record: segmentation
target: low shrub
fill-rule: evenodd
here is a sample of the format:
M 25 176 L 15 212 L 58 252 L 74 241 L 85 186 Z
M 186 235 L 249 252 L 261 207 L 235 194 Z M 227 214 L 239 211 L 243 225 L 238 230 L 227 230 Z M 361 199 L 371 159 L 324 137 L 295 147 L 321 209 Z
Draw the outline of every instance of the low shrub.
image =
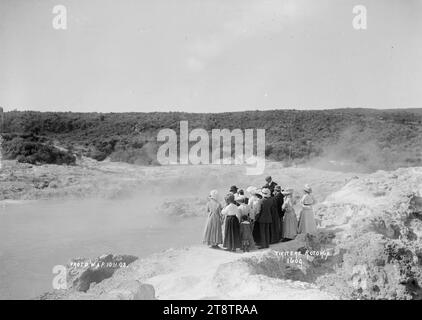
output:
M 51 164 L 64 165 L 62 164 L 70 165 L 75 164 L 76 158 L 72 153 L 65 151 L 59 149 L 50 144 L 43 143 L 41 138 L 32 135 L 26 136 L 18 136 L 6 136 L 2 145 L 3 151 L 3 157 L 10 160 L 15 159 L 19 162 L 34 164 Z

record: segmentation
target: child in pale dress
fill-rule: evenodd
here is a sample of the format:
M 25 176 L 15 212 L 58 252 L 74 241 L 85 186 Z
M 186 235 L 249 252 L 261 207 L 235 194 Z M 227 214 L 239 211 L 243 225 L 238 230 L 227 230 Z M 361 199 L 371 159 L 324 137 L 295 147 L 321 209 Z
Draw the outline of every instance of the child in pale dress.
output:
M 241 248 L 244 252 L 248 252 L 254 248 L 255 248 L 255 245 L 249 220 L 247 216 L 243 214 L 241 218 L 242 220 L 240 224 L 240 232 Z
M 248 220 L 250 216 L 250 206 L 245 203 L 246 199 L 246 197 L 242 195 L 239 195 L 239 196 L 235 198 L 235 201 L 240 205 L 238 206 L 240 217 L 239 215 L 239 220 L 241 223 L 243 215 L 244 216 L 247 216 Z

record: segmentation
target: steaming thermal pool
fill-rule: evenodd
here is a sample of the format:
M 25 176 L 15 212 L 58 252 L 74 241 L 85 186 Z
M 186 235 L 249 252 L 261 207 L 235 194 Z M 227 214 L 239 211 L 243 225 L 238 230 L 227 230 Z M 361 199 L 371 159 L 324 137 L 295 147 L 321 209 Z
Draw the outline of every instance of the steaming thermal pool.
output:
M 55 265 L 65 265 L 73 257 L 87 257 L 94 258 L 104 253 L 129 254 L 142 257 L 161 250 L 200 243 L 205 221 L 203 217 L 192 217 L 188 219 L 169 218 L 158 214 L 154 209 L 154 204 L 147 204 L 141 199 L 124 200 L 74 200 L 70 201 L 46 200 L 6 204 L 0 207 L 0 299 L 29 299 L 52 289 L 53 275 L 52 270 Z

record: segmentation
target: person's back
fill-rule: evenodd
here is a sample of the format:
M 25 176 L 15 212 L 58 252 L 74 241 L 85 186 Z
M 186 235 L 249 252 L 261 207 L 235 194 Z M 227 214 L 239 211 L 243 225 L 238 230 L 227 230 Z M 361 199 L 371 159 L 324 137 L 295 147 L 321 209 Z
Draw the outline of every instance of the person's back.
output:
M 301 204 L 305 206 L 311 206 L 315 203 L 315 199 L 314 198 L 311 194 L 305 193 L 305 194 L 302 198 L 301 200 Z
M 207 211 L 211 214 L 220 214 L 222 209 L 221 205 L 218 201 L 213 199 L 209 199 L 207 203 Z
M 236 216 L 240 223 L 240 221 L 241 215 L 239 210 L 238 206 L 237 206 L 233 203 L 232 203 L 228 205 L 222 210 L 222 215 L 227 217 L 228 216 Z
M 283 215 L 282 207 L 284 202 L 284 196 L 280 193 L 282 192 L 279 192 L 274 195 L 274 200 L 276 208 L 277 214 L 278 212 L 279 217 L 282 217 Z
M 237 216 L 238 214 L 238 207 L 233 203 L 229 203 L 231 204 L 225 205 L 227 206 L 222 209 L 222 214 L 226 216 L 230 216 L 234 215 Z
M 249 221 L 244 217 L 246 216 L 242 217 L 242 221 L 240 224 L 240 237 L 242 249 L 245 252 L 249 251 L 250 249 L 254 247 L 254 241 L 253 239 L 251 225 Z
M 247 221 L 245 220 L 240 223 L 240 233 L 241 241 L 249 239 L 248 238 L 247 232 L 250 232 L 250 223 Z
M 261 223 L 271 223 L 272 221 L 272 217 L 271 213 L 273 209 L 274 211 L 274 202 L 273 198 L 263 198 L 261 201 L 259 216 L 257 220 L 258 221 Z
M 284 198 L 284 202 L 282 208 L 285 212 L 285 214 L 289 212 L 289 213 L 293 211 L 294 213 L 294 210 L 292 201 L 291 197 L 289 197 L 285 199 Z
M 250 217 L 250 211 L 251 211 L 249 206 L 244 203 L 240 203 L 239 207 L 238 208 L 239 212 L 240 210 L 240 217 L 245 216 Z
M 249 198 L 245 196 L 244 191 L 243 189 L 239 189 L 238 194 L 240 196 L 243 198 L 243 202 L 247 205 L 249 201 Z
M 300 202 L 302 207 L 300 215 L 299 224 L 298 229 L 299 233 L 317 233 L 317 228 L 315 219 L 312 206 L 315 202 L 315 200 L 311 193 L 313 191 L 309 185 L 305 185 L 304 189 L 305 193 L 302 198 Z
M 221 206 L 217 199 L 218 194 L 217 190 L 212 190 L 208 198 L 207 206 L 207 210 L 208 216 L 207 221 L 204 232 L 203 242 L 207 244 L 213 248 L 218 248 L 218 245 L 223 243 L 222 235 L 221 214 Z
M 261 200 L 258 196 L 254 195 L 250 197 L 249 201 L 250 213 L 250 217 L 251 219 L 255 219 L 256 215 L 259 213 Z
M 297 234 L 298 228 L 298 223 L 295 211 L 293 207 L 292 194 L 293 196 L 293 191 L 292 189 L 287 191 L 284 195 L 285 197 L 284 202 L 282 207 L 284 211 L 283 223 L 282 228 L 282 236 L 285 240 L 290 239 L 290 240 L 295 238 Z

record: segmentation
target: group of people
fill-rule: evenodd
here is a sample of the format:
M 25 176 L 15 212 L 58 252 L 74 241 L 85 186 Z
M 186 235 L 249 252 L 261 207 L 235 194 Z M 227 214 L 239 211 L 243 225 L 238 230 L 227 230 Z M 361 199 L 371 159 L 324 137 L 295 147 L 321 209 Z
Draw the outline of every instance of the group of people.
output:
M 283 189 L 268 175 L 265 185 L 261 188 L 250 186 L 245 191 L 234 186 L 230 188 L 229 192 L 225 197 L 225 207 L 221 205 L 218 199 L 218 190 L 210 191 L 207 209 L 208 216 L 203 241 L 212 248 L 220 248 L 220 244 L 226 250 L 235 251 L 239 248 L 245 252 L 256 249 L 268 248 L 270 244 L 294 239 L 298 233 L 315 233 L 317 229 L 312 206 L 315 202 L 310 185 L 305 185 L 303 189 L 304 193 L 300 201 L 301 210 L 298 221 L 293 204 L 293 189 L 289 188 Z

